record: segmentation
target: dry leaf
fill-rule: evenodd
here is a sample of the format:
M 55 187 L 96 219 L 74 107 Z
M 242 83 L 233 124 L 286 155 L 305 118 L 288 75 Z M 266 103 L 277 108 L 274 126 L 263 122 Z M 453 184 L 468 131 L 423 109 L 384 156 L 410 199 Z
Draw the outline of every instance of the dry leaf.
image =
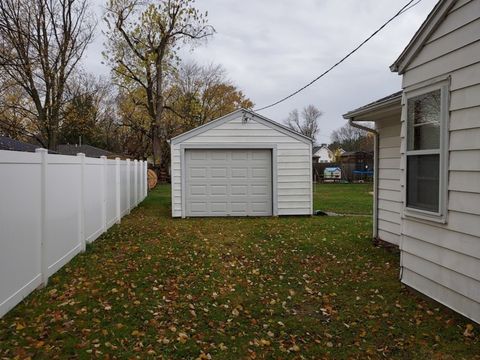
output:
M 470 338 L 474 337 L 474 333 L 473 332 L 474 326 L 471 324 L 467 324 L 465 330 L 463 334 L 465 337 L 469 337 Z

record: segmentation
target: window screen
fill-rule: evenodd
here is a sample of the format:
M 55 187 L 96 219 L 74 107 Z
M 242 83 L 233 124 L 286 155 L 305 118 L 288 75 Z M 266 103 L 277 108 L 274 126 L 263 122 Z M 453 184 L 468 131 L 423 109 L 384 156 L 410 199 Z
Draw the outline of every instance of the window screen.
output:
M 434 155 L 411 155 L 407 157 L 407 207 L 434 212 L 439 212 L 439 159 L 440 155 L 436 154 Z

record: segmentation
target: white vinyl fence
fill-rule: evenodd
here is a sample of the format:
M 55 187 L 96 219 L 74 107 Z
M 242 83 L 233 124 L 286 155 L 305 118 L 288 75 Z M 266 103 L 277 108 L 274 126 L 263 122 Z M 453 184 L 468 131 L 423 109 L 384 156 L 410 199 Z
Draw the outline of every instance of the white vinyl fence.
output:
M 70 156 L 48 154 L 46 149 L 37 149 L 36 153 L 9 151 L 0 151 L 0 318 L 36 288 L 47 284 L 48 278 L 72 259 L 79 252 L 85 251 L 86 243 L 92 242 L 142 201 L 147 196 L 147 165 L 145 161 L 98 158 L 89 158 L 81 154 Z

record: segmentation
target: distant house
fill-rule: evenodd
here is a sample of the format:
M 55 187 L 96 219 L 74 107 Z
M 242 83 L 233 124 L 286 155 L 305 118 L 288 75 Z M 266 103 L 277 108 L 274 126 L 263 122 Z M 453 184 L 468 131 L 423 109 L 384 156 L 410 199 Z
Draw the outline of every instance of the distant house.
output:
M 440 0 L 390 70 L 402 75 L 402 92 L 396 93 L 347 113 L 343 116 L 355 125 L 357 121 L 374 121 L 376 142 L 376 179 L 374 187 L 374 237 L 400 247 L 400 278 L 403 283 L 425 294 L 475 321 L 480 323 L 480 71 L 480 0 Z
M 327 144 L 322 144 L 319 146 L 314 146 L 312 152 L 312 158 L 314 163 L 326 163 L 333 162 L 334 160 L 334 153 L 328 148 Z
M 35 148 L 40 148 L 41 146 L 28 143 L 20 141 L 4 136 L 0 136 L 0 150 L 20 151 L 27 152 L 35 152 Z
M 68 155 L 77 155 L 78 153 L 82 153 L 86 155 L 84 156 L 98 158 L 102 156 L 111 157 L 115 156 L 115 154 L 109 151 L 89 145 L 63 144 L 65 145 L 58 145 L 57 150 L 59 154 Z

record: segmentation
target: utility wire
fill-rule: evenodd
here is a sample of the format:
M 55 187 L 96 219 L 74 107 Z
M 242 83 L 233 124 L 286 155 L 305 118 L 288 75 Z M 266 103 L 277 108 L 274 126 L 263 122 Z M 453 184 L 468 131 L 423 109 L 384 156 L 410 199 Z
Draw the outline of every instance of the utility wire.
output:
M 290 94 L 275 102 L 271 104 L 254 110 L 255 111 L 259 111 L 267 109 L 275 106 L 296 95 L 312 85 L 331 71 L 343 62 L 352 55 L 370 40 L 391 22 L 396 18 L 416 5 L 423 0 L 418 0 L 414 3 L 415 0 L 411 0 L 406 4 L 392 17 L 375 31 L 367 38 L 340 60 L 324 72 L 302 87 Z

